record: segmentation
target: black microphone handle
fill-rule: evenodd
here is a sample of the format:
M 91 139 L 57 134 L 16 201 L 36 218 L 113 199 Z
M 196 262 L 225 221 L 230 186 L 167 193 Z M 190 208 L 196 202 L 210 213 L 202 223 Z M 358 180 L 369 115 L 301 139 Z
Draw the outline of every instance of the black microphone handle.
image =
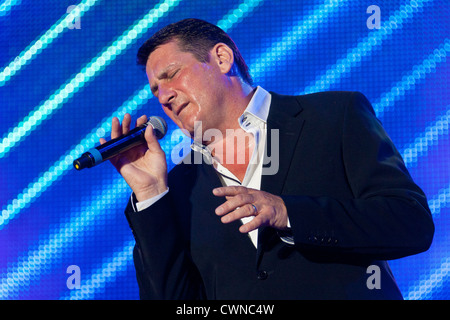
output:
M 80 170 L 86 168 L 90 168 L 103 162 L 113 157 L 118 154 L 126 151 L 138 145 L 145 143 L 145 130 L 147 126 L 147 123 L 135 128 L 125 135 L 111 140 L 101 145 L 91 149 L 85 153 L 79 158 L 73 162 L 75 169 Z

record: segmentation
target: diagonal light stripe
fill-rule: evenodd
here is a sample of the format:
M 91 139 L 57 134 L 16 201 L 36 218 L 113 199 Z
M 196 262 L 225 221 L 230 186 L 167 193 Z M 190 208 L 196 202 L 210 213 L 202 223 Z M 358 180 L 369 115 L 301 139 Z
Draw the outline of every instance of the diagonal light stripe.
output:
M 115 216 L 109 213 L 105 215 L 105 201 L 113 203 L 119 201 L 120 197 L 116 195 L 117 191 L 123 190 L 128 188 L 127 184 L 121 177 L 117 176 L 104 190 L 94 198 L 90 207 L 73 208 L 67 216 L 71 217 L 69 221 L 62 225 L 57 231 L 49 233 L 45 241 L 40 240 L 36 249 L 28 251 L 24 257 L 19 258 L 17 262 L 7 270 L 5 277 L 0 280 L 0 300 L 7 299 L 17 299 L 20 295 L 20 288 L 27 287 L 34 281 L 41 277 L 49 268 L 44 267 L 52 264 L 59 257 L 63 254 L 64 250 L 71 246 L 76 245 L 76 239 L 81 238 L 91 224 L 98 224 L 100 221 L 104 223 L 107 219 L 111 219 Z
M 94 129 L 71 150 L 67 152 L 46 171 L 41 174 L 13 200 L 8 203 L 2 210 L 0 218 L 0 230 L 4 228 L 11 220 L 17 217 L 21 210 L 35 200 L 56 181 L 71 168 L 73 161 L 83 153 L 92 148 L 98 143 L 99 138 L 103 137 L 105 133 L 110 131 L 112 118 L 116 116 L 121 119 L 126 112 L 132 114 L 142 107 L 152 96 L 148 83 L 118 108 L 112 115 L 102 120 L 100 124 Z
M 360 66 L 363 58 L 368 56 L 377 48 L 381 46 L 382 42 L 392 35 L 394 31 L 402 28 L 404 24 L 411 20 L 418 11 L 420 13 L 423 7 L 433 0 L 411 0 L 407 4 L 403 5 L 390 16 L 387 22 L 382 22 L 382 26 L 379 30 L 373 31 L 364 40 L 359 42 L 357 46 L 349 51 L 345 57 L 338 59 L 336 63 L 329 69 L 325 71 L 322 75 L 318 76 L 315 81 L 306 87 L 300 94 L 304 94 L 327 90 L 334 84 L 340 81 L 343 76 L 348 73 L 354 68 Z
M 430 299 L 433 293 L 434 292 L 442 288 L 444 282 L 448 280 L 450 273 L 450 257 L 443 259 L 443 260 L 440 266 L 429 272 L 429 276 L 425 279 L 420 280 L 418 284 L 408 290 L 408 293 L 405 299 L 408 300 L 419 300 Z
M 136 22 L 107 48 L 100 54 L 89 62 L 82 70 L 71 79 L 64 84 L 44 102 L 38 106 L 22 121 L 15 128 L 11 128 L 7 134 L 5 134 L 0 144 L 0 158 L 4 157 L 10 150 L 26 137 L 28 133 L 34 130 L 56 110 L 60 108 L 67 101 L 81 88 L 87 83 L 97 76 L 99 72 L 104 70 L 106 66 L 127 48 L 134 40 L 140 36 L 150 28 L 165 14 L 174 8 L 182 0 L 165 0 L 160 3 L 140 20 Z
M 433 218 L 436 219 L 440 217 L 441 210 L 450 206 L 450 185 L 445 188 L 440 189 L 439 193 L 436 195 L 430 198 L 428 202 Z
M 94 299 L 97 291 L 104 287 L 106 283 L 115 281 L 116 278 L 126 271 L 127 265 L 132 264 L 133 249 L 135 243 L 134 239 L 126 242 L 120 250 L 114 252 L 112 257 L 108 258 L 104 263 L 93 272 L 88 280 L 82 284 L 80 289 L 72 289 L 69 294 L 62 296 L 59 300 L 83 300 Z
M 346 5 L 347 0 L 327 0 L 321 6 L 317 5 L 312 13 L 305 18 L 300 19 L 293 27 L 292 29 L 284 33 L 278 41 L 272 43 L 270 47 L 261 55 L 259 59 L 251 64 L 249 68 L 256 82 L 264 76 L 272 63 L 278 63 L 291 52 L 295 52 L 295 50 L 300 44 L 325 25 L 325 24 L 339 8 Z
M 5 16 L 9 14 L 13 7 L 21 4 L 21 0 L 6 0 L 1 4 L 0 5 L 0 17 Z
M 413 67 L 412 71 L 403 77 L 403 79 L 395 84 L 390 91 L 381 95 L 380 101 L 373 104 L 374 109 L 378 117 L 381 118 L 391 105 L 405 95 L 409 91 L 414 89 L 417 83 L 429 74 L 435 71 L 438 66 L 446 61 L 447 55 L 450 51 L 450 39 L 446 39 L 445 42 L 436 49 L 420 64 Z
M 230 30 L 239 22 L 257 7 L 262 4 L 263 0 L 246 0 L 237 7 L 237 8 L 230 10 L 228 14 L 224 16 L 221 20 L 217 22 L 217 26 L 226 32 Z
M 437 120 L 432 124 L 426 127 L 424 132 L 418 136 L 416 138 L 413 143 L 409 144 L 401 153 L 405 163 L 406 167 L 411 167 L 417 163 L 419 157 L 423 157 L 428 153 L 428 149 L 434 145 L 436 145 L 440 136 L 446 136 L 449 134 L 450 122 L 450 105 L 449 105 L 445 114 L 437 118 Z
M 59 20 L 37 40 L 33 42 L 24 50 L 0 72 L 0 87 L 5 85 L 23 66 L 27 64 L 33 59 L 55 40 L 60 35 L 67 30 L 69 25 L 73 23 L 74 19 L 79 18 L 100 0 L 84 0 L 71 11 L 70 13 L 66 14 Z M 1 9 L 0 11 L 0 17 L 1 15 Z

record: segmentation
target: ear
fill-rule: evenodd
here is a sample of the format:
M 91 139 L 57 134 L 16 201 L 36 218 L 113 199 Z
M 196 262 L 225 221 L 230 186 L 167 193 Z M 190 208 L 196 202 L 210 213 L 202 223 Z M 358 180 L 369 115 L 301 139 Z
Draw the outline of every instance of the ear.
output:
M 232 50 L 230 47 L 223 43 L 217 43 L 213 48 L 210 53 L 211 55 L 211 59 L 213 59 L 216 63 L 223 74 L 227 74 L 231 70 L 234 63 L 234 55 Z

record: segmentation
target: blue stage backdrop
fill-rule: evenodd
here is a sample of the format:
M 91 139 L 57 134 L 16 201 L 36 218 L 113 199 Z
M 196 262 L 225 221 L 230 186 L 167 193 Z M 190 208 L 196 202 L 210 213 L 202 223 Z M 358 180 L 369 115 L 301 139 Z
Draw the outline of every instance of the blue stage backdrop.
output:
M 232 36 L 246 59 L 256 84 L 277 93 L 296 94 L 330 90 L 362 91 L 372 103 L 377 115 L 401 153 L 414 179 L 426 192 L 436 226 L 434 242 L 428 252 L 389 262 L 405 299 L 448 299 L 450 295 L 450 155 L 449 128 L 450 122 L 449 65 L 450 45 L 449 26 L 450 12 L 448 0 L 252 0 L 140 0 L 136 1 L 104 0 L 0 0 L 0 299 L 138 299 L 138 292 L 132 259 L 133 238 L 123 212 L 131 191 L 109 163 L 77 172 L 72 165 L 73 160 L 97 144 L 100 137 L 109 137 L 111 118 L 129 112 L 135 119 L 140 115 L 162 115 L 161 108 L 149 89 L 145 73 L 136 64 L 136 53 L 140 45 L 157 30 L 167 24 L 189 17 L 201 18 L 217 24 Z M 172 123 L 162 144 L 173 167 L 171 149 L 183 139 Z

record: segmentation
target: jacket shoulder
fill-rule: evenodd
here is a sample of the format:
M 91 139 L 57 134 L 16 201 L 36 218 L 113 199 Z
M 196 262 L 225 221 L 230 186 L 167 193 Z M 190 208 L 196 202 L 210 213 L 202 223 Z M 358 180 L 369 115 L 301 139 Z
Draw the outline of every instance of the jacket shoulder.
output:
M 367 98 L 361 92 L 353 91 L 328 91 L 324 92 L 320 92 L 296 96 L 297 100 L 305 107 L 309 106 L 326 105 L 342 105 L 346 106 L 350 104 L 354 104 L 361 101 L 368 102 Z
M 295 99 L 300 106 L 302 110 L 320 114 L 325 113 L 327 114 L 344 112 L 344 110 L 354 108 L 359 109 L 363 109 L 374 115 L 375 113 L 369 101 L 363 93 L 356 91 L 326 91 L 324 92 L 320 92 L 301 95 L 280 95 L 275 93 L 271 93 L 275 102 L 283 104 L 290 100 Z

